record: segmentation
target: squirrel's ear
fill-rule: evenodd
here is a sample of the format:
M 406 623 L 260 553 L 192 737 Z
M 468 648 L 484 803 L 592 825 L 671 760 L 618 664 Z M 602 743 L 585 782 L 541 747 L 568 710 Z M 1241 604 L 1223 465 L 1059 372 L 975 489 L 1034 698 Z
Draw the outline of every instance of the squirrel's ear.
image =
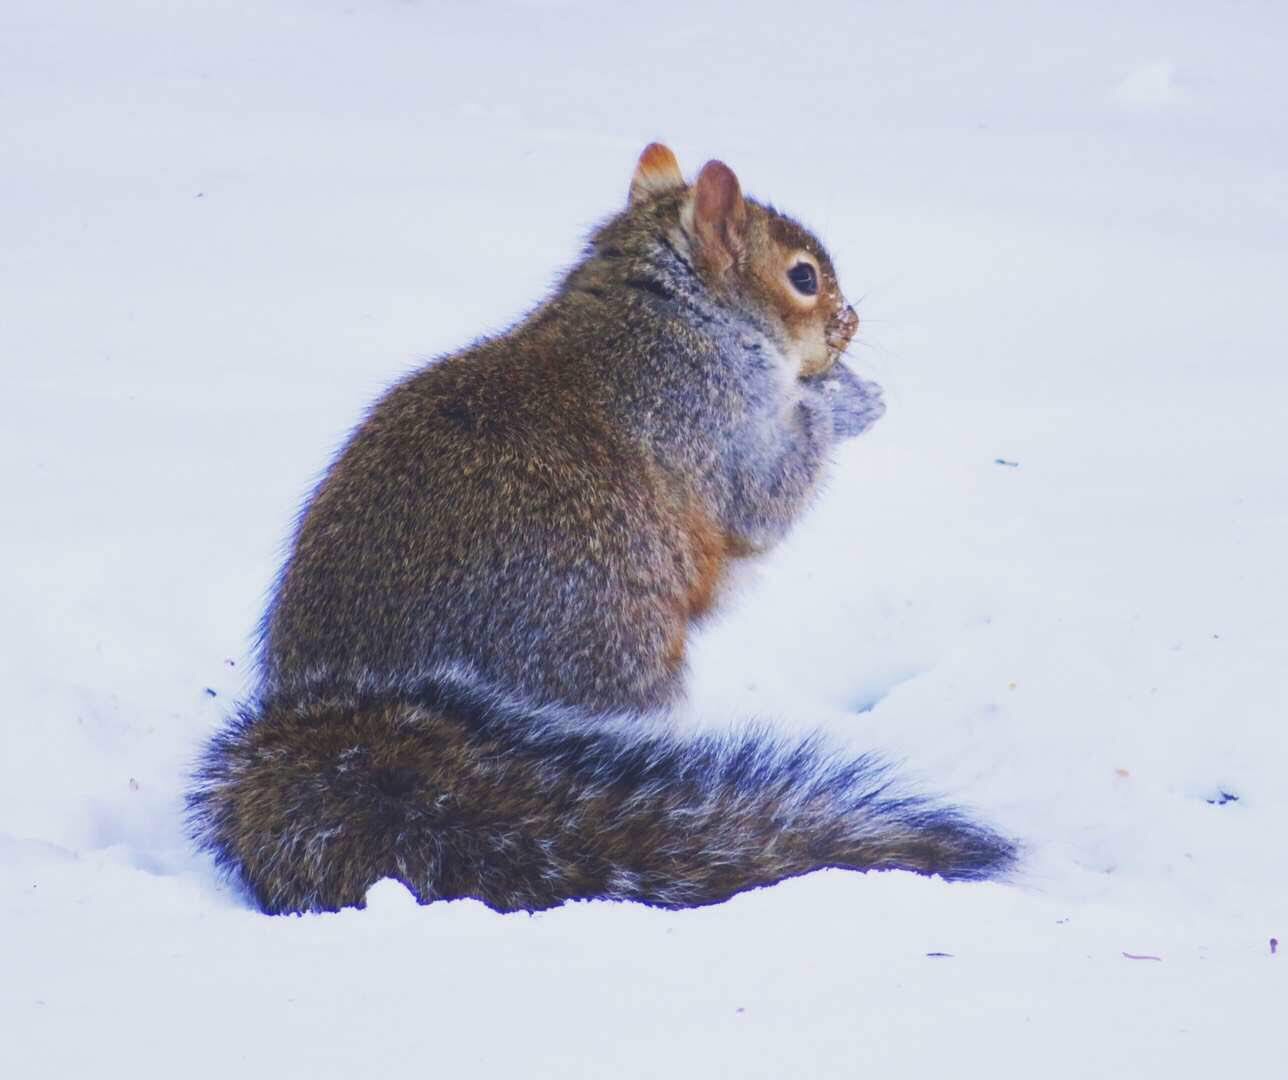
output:
M 648 144 L 640 155 L 630 186 L 629 205 L 634 205 L 655 195 L 683 187 L 684 181 L 676 156 L 667 146 L 657 142 Z
M 694 184 L 692 200 L 685 216 L 693 242 L 701 259 L 715 272 L 722 273 L 734 263 L 743 246 L 747 212 L 737 177 L 726 164 L 713 159 L 704 165 Z

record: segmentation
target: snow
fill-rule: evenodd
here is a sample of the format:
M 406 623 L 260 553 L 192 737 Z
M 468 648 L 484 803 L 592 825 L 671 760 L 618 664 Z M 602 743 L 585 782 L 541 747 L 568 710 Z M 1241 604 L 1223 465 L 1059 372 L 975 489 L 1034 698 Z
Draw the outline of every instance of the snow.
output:
M 10 699 L 0 749 L 0 1070 L 5 1075 L 361 1075 L 602 1076 L 989 1075 L 1272 1076 L 1281 1068 L 1287 931 L 1288 379 L 1281 326 L 1288 273 L 1288 15 L 1276 5 L 991 4 L 986 14 L 949 5 L 512 3 L 505 9 L 378 0 L 9 1 L 0 12 L 0 351 L 5 367 L 0 669 Z M 574 257 L 587 227 L 623 201 L 635 155 L 652 138 L 667 139 L 688 171 L 719 155 L 749 189 L 809 222 L 826 241 L 864 321 L 855 365 L 887 388 L 887 417 L 843 452 L 819 507 L 697 643 L 687 724 L 723 724 L 758 715 L 891 754 L 922 787 L 961 799 L 1026 843 L 1015 882 L 965 886 L 903 874 L 820 873 L 691 913 L 592 903 L 504 918 L 470 902 L 417 907 L 397 884 L 381 883 L 365 911 L 275 920 L 254 913 L 185 843 L 179 819 L 184 770 L 247 684 L 247 645 L 296 505 L 364 404 L 404 371 L 519 316 Z

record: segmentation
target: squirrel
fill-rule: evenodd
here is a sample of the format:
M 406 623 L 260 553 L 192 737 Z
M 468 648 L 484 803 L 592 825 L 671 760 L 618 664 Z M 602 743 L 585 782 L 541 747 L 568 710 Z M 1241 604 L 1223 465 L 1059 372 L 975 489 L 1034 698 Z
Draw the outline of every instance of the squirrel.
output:
M 267 914 L 362 907 L 367 889 L 384 876 L 400 880 L 420 902 L 472 897 L 499 911 L 540 910 L 577 898 L 626 899 L 670 908 L 702 905 L 820 868 L 900 868 L 962 880 L 999 876 L 1015 860 L 1010 839 L 931 799 L 896 794 L 884 766 L 869 754 L 846 758 L 811 736 L 796 741 L 766 732 L 679 737 L 646 723 L 682 695 L 688 631 L 713 609 L 731 564 L 773 548 L 812 501 L 834 445 L 869 428 L 885 411 L 880 390 L 841 360 L 859 325 L 822 243 L 795 220 L 745 195 L 729 166 L 712 160 L 687 184 L 671 149 L 655 142 L 640 155 L 625 208 L 599 227 L 553 294 L 510 330 L 422 367 L 389 390 L 355 429 L 306 504 L 259 630 L 259 687 L 203 752 L 186 801 L 192 836 Z

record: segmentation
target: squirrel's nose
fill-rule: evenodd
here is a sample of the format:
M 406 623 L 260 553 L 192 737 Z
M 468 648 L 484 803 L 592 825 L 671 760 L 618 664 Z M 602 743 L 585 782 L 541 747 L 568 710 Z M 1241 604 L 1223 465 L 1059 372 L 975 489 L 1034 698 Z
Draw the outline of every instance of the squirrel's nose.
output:
M 847 306 L 834 316 L 831 331 L 828 335 L 837 348 L 844 348 L 850 341 L 858 329 L 859 323 L 859 317 L 852 306 Z

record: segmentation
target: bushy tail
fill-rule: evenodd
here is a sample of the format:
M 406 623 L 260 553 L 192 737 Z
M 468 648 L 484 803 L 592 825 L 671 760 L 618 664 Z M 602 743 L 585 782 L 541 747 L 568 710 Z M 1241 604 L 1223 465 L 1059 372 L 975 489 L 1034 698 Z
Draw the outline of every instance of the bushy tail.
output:
M 544 909 L 574 898 L 628 899 L 672 908 L 701 905 L 819 868 L 900 868 L 967 880 L 998 875 L 1014 860 L 1014 846 L 1000 835 L 926 799 L 895 796 L 881 764 L 866 756 L 844 759 L 826 753 L 816 739 L 792 743 L 765 734 L 687 739 L 576 732 L 549 722 L 516 723 L 479 704 L 460 700 L 376 701 L 335 695 L 305 704 L 270 703 L 243 714 L 208 746 L 187 802 L 194 836 L 270 913 L 327 910 L 362 904 L 367 889 L 383 876 L 401 880 L 421 902 L 473 896 L 499 911 Z

